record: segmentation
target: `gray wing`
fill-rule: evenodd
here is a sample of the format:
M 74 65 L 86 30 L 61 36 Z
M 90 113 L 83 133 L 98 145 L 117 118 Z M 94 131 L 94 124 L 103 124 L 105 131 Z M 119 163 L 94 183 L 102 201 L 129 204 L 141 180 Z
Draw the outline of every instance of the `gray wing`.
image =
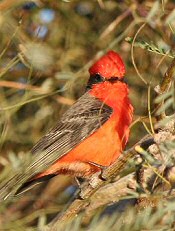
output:
M 112 109 L 96 98 L 92 96 L 87 92 L 64 114 L 58 123 L 51 131 L 38 141 L 31 151 L 34 154 L 30 163 L 25 167 L 23 172 L 18 173 L 4 183 L 0 184 L 0 199 L 6 198 L 11 195 L 14 195 L 18 188 L 29 179 L 33 177 L 37 174 L 45 170 L 61 157 L 70 151 L 86 138 L 92 134 L 106 122 L 112 113 Z

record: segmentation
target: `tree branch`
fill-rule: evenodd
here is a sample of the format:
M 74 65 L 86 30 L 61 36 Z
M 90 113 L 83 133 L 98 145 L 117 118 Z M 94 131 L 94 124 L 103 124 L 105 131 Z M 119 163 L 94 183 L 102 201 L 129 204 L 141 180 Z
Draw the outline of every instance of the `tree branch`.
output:
M 108 186 L 112 184 L 111 181 L 113 179 L 117 176 L 118 176 L 121 171 L 124 167 L 130 158 L 134 157 L 137 153 L 135 150 L 135 146 L 139 145 L 146 148 L 146 147 L 150 146 L 150 144 L 154 143 L 153 138 L 149 135 L 147 135 L 131 148 L 124 153 L 116 160 L 114 164 L 105 169 L 103 173 L 102 172 L 102 177 L 105 177 L 105 179 L 109 179 L 105 181 L 100 178 L 99 179 L 99 174 L 94 174 L 91 181 L 83 183 L 80 194 L 78 195 L 82 198 L 78 198 L 73 201 L 63 213 L 58 215 L 49 225 L 49 230 L 54 231 L 58 225 L 61 221 L 65 221 L 73 218 L 79 213 L 85 209 L 86 207 L 90 205 L 90 200 L 91 196 L 101 188 L 105 186 L 107 187 Z M 92 201 L 93 201 L 94 204 L 94 198 Z M 126 187 L 126 183 L 124 186 Z

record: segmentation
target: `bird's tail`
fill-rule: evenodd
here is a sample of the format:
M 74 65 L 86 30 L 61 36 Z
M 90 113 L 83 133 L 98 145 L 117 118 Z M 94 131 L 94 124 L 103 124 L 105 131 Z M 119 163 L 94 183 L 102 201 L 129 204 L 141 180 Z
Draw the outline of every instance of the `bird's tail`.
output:
M 34 187 L 34 186 L 50 179 L 56 175 L 53 174 L 45 176 L 42 177 L 38 179 L 30 180 L 26 179 L 24 175 L 22 174 L 16 174 L 16 175 L 10 178 L 4 182 L 0 183 L 0 201 L 1 201 L 5 200 L 9 198 L 13 198 L 16 195 L 18 195 L 27 191 Z
M 12 176 L 0 183 L 0 201 L 6 200 L 8 198 L 13 197 L 21 186 L 25 181 L 25 178 L 23 174 L 17 174 L 13 176 Z

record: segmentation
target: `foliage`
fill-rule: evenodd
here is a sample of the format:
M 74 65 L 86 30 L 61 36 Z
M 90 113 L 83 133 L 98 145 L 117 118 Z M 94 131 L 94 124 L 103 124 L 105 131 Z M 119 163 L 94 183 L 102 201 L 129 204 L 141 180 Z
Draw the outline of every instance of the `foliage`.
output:
M 130 89 L 130 97 L 135 109 L 135 116 L 131 131 L 130 141 L 127 147 L 130 147 L 138 141 L 146 134 L 156 132 L 152 129 L 155 124 L 155 117 L 164 112 L 171 116 L 160 121 L 156 126 L 163 128 L 174 118 L 174 84 L 165 92 L 156 98 L 154 89 L 156 85 L 160 84 L 165 73 L 175 55 L 174 49 L 175 13 L 173 1 L 127 1 L 105 0 L 83 1 L 79 0 L 73 1 L 51 1 L 45 0 L 27 1 L 23 0 L 17 1 L 8 1 L 2 0 L 0 4 L 0 39 L 1 43 L 0 54 L 0 98 L 1 102 L 0 111 L 0 144 L 1 148 L 0 159 L 0 165 L 1 171 L 0 180 L 4 179 L 10 174 L 21 166 L 28 153 L 37 140 L 44 135 L 46 131 L 56 123 L 62 113 L 83 93 L 88 76 L 88 69 L 97 57 L 103 54 L 106 50 L 113 49 L 120 53 L 126 65 L 126 76 Z M 170 189 L 160 190 L 158 186 L 158 193 L 153 194 L 160 203 L 153 208 L 149 207 L 140 212 L 127 200 L 129 196 L 137 200 L 138 193 L 128 195 L 122 198 L 124 202 L 113 203 L 112 213 L 108 212 L 111 204 L 106 204 L 95 209 L 88 214 L 83 213 L 71 222 L 60 223 L 59 230 L 174 230 L 174 198 L 169 196 Z M 1 203 L 0 210 L 0 224 L 1 230 L 29 230 L 44 229 L 45 224 L 49 223 L 58 212 L 63 211 L 73 195 L 76 188 L 74 180 L 67 176 L 58 176 L 47 182 L 32 189 L 29 192 Z M 165 175 L 157 166 L 173 167 L 174 158 L 170 154 L 174 149 L 174 130 L 160 145 L 161 153 L 164 159 L 156 159 L 151 148 L 142 155 L 146 159 L 143 167 L 149 170 L 155 168 L 159 181 L 164 181 Z M 129 174 L 137 169 L 135 158 L 126 168 L 124 175 Z M 148 189 L 140 186 L 136 189 L 142 189 L 144 197 Z M 166 180 L 174 185 L 173 175 Z M 154 113 L 156 104 L 161 104 L 155 115 Z M 148 196 L 152 197 L 150 191 Z M 165 161 L 166 157 L 169 161 Z

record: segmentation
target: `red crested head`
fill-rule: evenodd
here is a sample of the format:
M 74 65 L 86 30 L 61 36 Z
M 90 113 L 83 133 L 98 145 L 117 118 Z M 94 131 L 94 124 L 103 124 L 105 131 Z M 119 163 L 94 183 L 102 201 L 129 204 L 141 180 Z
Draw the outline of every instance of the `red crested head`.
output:
M 123 78 L 125 73 L 125 69 L 124 64 L 120 56 L 115 52 L 111 50 L 112 51 L 109 51 L 96 62 L 89 70 L 90 75 L 93 75 L 98 74 L 107 79 L 109 79 L 113 77 L 117 77 L 122 79 Z

